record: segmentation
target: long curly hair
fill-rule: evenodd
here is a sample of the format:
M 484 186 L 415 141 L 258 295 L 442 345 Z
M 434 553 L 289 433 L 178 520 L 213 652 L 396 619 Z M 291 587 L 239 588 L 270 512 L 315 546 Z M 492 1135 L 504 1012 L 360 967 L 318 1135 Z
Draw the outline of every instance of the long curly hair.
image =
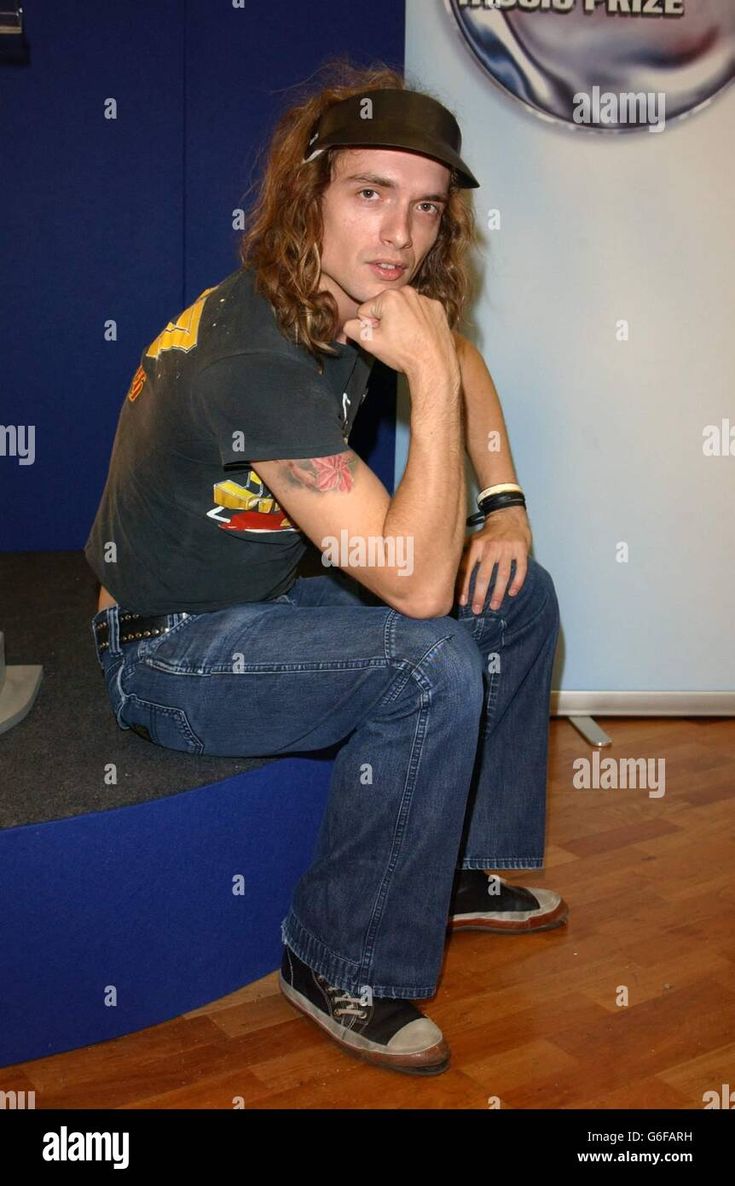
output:
M 410 89 L 437 98 L 423 87 L 407 87 L 403 73 L 380 60 L 365 68 L 356 67 L 345 58 L 336 58 L 322 65 L 323 86 L 299 95 L 298 101 L 280 116 L 265 152 L 262 175 L 253 182 L 248 193 L 256 189 L 256 197 L 246 216 L 245 228 L 239 240 L 238 253 L 242 266 L 254 269 L 256 290 L 272 305 L 280 330 L 289 340 L 306 348 L 323 372 L 321 353 L 336 354 L 331 345 L 339 329 L 337 302 L 331 293 L 318 287 L 321 270 L 320 250 L 323 233 L 321 198 L 332 179 L 334 160 L 345 148 L 329 147 L 311 162 L 302 161 L 311 128 L 329 106 L 345 98 L 383 88 Z M 450 329 L 457 326 L 470 299 L 472 286 L 466 255 L 478 240 L 473 210 L 452 169 L 450 176 L 448 201 L 444 209 L 437 238 L 411 282 L 412 288 L 444 304 Z

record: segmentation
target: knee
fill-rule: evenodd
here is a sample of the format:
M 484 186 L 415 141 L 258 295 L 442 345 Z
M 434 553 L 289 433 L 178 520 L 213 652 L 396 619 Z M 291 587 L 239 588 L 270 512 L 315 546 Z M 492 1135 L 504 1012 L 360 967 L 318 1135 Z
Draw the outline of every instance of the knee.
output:
M 528 556 L 528 569 L 524 585 L 528 584 L 528 591 L 529 611 L 533 616 L 543 614 L 549 628 L 559 629 L 560 617 L 558 600 L 553 579 L 548 571 L 532 557 Z
M 484 689 L 484 660 L 479 647 L 465 627 L 450 616 L 422 619 L 412 619 L 401 615 L 401 623 L 398 629 L 400 658 L 407 659 L 412 665 L 415 682 L 434 693 L 443 692 L 471 711 L 481 711 Z

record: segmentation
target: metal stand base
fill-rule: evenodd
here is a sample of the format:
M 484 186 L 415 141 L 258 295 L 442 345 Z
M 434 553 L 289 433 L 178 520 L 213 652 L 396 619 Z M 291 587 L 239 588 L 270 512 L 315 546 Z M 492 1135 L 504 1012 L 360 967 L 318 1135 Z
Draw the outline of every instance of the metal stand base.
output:
M 0 734 L 7 731 L 25 717 L 33 705 L 40 686 L 43 669 L 41 665 L 16 666 L 6 667 L 4 655 L 4 634 L 0 630 Z
M 570 716 L 566 719 L 575 727 L 590 744 L 599 748 L 603 748 L 612 745 L 612 739 L 598 725 L 592 717 L 580 715 L 581 716 Z

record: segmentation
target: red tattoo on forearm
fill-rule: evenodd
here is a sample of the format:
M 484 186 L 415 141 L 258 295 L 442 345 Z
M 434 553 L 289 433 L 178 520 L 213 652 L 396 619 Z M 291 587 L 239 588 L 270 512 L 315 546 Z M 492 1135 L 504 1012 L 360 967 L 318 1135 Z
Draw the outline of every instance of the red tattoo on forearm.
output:
M 354 475 L 359 459 L 353 451 L 323 457 L 296 459 L 289 459 L 284 462 L 282 468 L 291 485 L 314 490 L 321 493 L 335 490 L 348 493 L 354 486 Z

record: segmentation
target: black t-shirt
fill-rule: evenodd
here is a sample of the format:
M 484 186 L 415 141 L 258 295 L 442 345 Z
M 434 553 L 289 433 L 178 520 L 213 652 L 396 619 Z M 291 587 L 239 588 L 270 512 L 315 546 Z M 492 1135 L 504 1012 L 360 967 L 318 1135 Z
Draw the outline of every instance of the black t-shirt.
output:
M 296 568 L 309 543 L 307 536 L 292 523 L 249 463 L 253 460 L 329 456 L 347 451 L 350 431 L 367 386 L 374 357 L 354 343 L 333 343 L 338 356 L 322 355 L 325 373 L 320 376 L 315 359 L 282 335 L 271 306 L 255 289 L 253 271 L 239 268 L 217 285 L 208 288 L 145 348 L 120 410 L 106 482 L 84 550 L 89 566 L 124 609 L 144 614 L 212 611 L 240 603 L 271 599 L 288 590 L 296 577 Z

